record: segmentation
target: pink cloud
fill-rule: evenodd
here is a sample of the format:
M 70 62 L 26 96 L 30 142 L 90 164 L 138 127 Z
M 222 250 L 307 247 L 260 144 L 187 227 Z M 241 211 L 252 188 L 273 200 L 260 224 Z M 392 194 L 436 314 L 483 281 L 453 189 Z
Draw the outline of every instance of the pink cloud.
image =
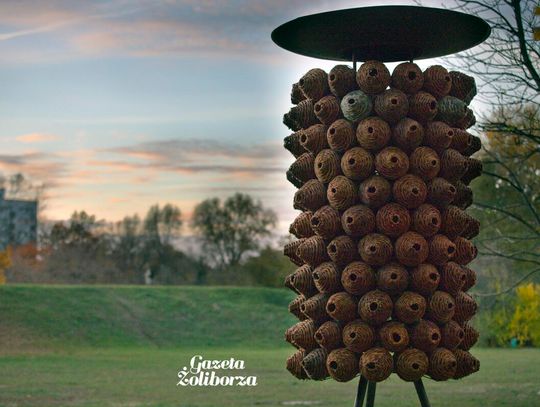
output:
M 41 143 L 55 141 L 59 139 L 59 137 L 51 134 L 37 133 L 30 133 L 26 134 L 20 135 L 14 138 L 19 142 L 31 144 L 29 143 Z

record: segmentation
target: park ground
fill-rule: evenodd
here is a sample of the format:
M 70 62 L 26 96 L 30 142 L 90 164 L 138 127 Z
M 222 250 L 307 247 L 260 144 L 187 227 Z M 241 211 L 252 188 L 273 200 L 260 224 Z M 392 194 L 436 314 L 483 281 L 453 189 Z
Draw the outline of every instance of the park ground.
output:
M 353 406 L 356 381 L 345 383 L 296 381 L 284 368 L 284 360 L 293 350 L 282 342 L 282 331 L 294 320 L 284 311 L 292 295 L 279 289 L 214 287 L 128 287 L 6 286 L 0 288 L 0 406 L 180 406 L 184 407 L 253 406 Z M 481 371 L 463 380 L 439 383 L 426 379 L 425 384 L 433 406 L 510 406 L 519 407 L 540 406 L 540 349 L 496 349 L 476 348 L 472 351 L 481 361 Z M 177 373 L 197 353 L 208 359 L 241 359 L 245 361 L 244 375 L 257 375 L 257 387 L 177 387 Z M 394 376 L 377 386 L 376 406 L 418 406 L 413 385 L 399 380 Z

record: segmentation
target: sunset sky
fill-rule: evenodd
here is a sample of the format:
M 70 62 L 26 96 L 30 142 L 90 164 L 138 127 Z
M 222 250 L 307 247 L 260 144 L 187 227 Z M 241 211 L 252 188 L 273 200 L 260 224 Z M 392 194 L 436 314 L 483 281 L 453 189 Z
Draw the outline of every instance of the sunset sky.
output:
M 46 183 L 47 207 L 44 215 L 50 219 L 65 219 L 75 210 L 83 209 L 107 220 L 117 220 L 128 214 L 143 214 L 152 203 L 176 203 L 188 219 L 196 202 L 212 196 L 226 197 L 236 191 L 252 194 L 279 213 L 282 231 L 295 215 L 292 206 L 293 187 L 285 180 L 285 171 L 293 159 L 282 147 L 282 139 L 290 133 L 281 122 L 282 115 L 290 108 L 290 87 L 307 69 L 318 66 L 328 70 L 335 64 L 294 55 L 280 49 L 271 42 L 270 33 L 277 25 L 303 14 L 362 5 L 408 3 L 402 2 L 319 1 L 230 1 L 208 0 L 188 1 L 120 0 L 98 1 L 0 1 L 0 171 L 5 175 L 20 171 L 34 180 Z M 421 67 L 427 67 L 431 61 L 421 61 Z

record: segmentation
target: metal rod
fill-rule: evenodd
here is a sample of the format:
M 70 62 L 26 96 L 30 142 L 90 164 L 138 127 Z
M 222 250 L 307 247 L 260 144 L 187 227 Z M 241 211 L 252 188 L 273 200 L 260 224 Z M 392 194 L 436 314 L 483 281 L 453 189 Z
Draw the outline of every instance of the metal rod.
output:
M 357 64 L 356 57 L 354 52 L 352 52 L 352 59 L 353 65 L 353 69 L 356 73 L 357 69 Z
M 366 407 L 374 407 L 374 403 L 377 383 L 375 382 L 369 381 L 368 384 L 367 396 L 366 401 Z
M 421 404 L 421 407 L 431 407 L 422 381 L 421 379 L 418 380 L 414 382 L 414 383 L 417 394 Z M 369 396 L 369 391 L 368 393 L 368 398 Z
M 356 398 L 354 407 L 362 407 L 363 405 L 364 400 L 367 386 L 367 382 L 368 383 L 366 378 L 360 375 L 360 379 L 358 385 Z

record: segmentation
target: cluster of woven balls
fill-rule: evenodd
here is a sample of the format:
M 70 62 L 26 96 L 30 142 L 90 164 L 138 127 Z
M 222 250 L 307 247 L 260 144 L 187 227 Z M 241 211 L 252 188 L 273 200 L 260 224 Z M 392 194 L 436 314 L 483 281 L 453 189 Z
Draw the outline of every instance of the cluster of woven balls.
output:
M 479 361 L 468 352 L 478 339 L 478 332 L 468 323 L 477 311 L 477 303 L 467 292 L 476 282 L 475 272 L 466 266 L 478 255 L 472 240 L 479 232 L 479 222 L 464 211 L 472 202 L 472 192 L 468 184 L 482 172 L 481 161 L 470 157 L 481 148 L 480 139 L 467 131 L 476 121 L 468 105 L 476 93 L 474 78 L 459 72 L 449 72 L 439 64 L 422 70 L 412 62 L 399 64 L 391 74 L 383 62 L 367 61 L 356 71 L 345 65 L 335 66 L 328 74 L 320 69 L 312 69 L 293 85 L 291 99 L 294 106 L 284 117 L 284 122 L 294 133 L 284 139 L 284 145 L 296 158 L 287 173 L 287 179 L 298 188 L 294 198 L 294 207 L 302 211 L 290 226 L 290 231 L 297 239 L 285 245 L 284 252 L 299 268 L 286 278 L 285 285 L 299 295 L 289 304 L 289 311 L 300 320 L 286 331 L 284 338 L 298 349 L 287 361 L 287 370 L 300 379 L 348 381 L 360 374 L 370 381 L 384 381 L 393 371 L 404 381 L 415 381 L 425 375 L 435 380 L 459 379 L 479 370 Z

